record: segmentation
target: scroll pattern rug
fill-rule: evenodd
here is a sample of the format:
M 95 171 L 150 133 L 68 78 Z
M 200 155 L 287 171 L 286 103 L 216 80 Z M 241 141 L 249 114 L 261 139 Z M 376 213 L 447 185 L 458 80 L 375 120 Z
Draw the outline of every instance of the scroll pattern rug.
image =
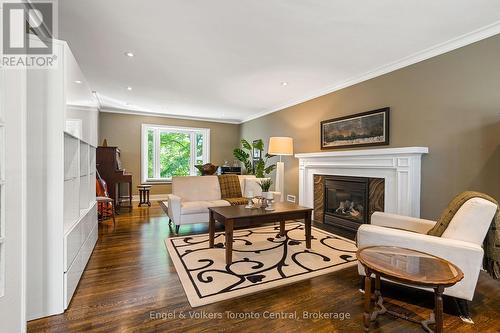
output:
M 274 288 L 336 271 L 356 264 L 356 247 L 354 242 L 341 237 L 313 227 L 312 232 L 312 247 L 308 250 L 305 246 L 304 224 L 297 222 L 286 224 L 286 236 L 279 237 L 279 226 L 269 226 L 234 231 L 233 256 L 233 264 L 225 266 L 224 233 L 215 234 L 215 248 L 208 247 L 208 234 L 169 238 L 164 240 L 191 306 L 195 307 Z

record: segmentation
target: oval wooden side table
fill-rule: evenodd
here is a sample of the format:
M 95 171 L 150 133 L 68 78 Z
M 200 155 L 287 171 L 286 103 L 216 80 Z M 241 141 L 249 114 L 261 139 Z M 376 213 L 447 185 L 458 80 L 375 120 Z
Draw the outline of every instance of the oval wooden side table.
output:
M 376 320 L 377 316 L 386 313 L 393 316 L 421 324 L 426 331 L 431 332 L 441 333 L 443 329 L 443 302 L 442 295 L 445 288 L 452 286 L 463 279 L 463 273 L 458 267 L 446 260 L 423 252 L 403 248 L 386 246 L 373 246 L 364 248 L 358 250 L 356 256 L 365 269 L 365 276 L 364 327 L 365 332 L 369 331 L 370 323 Z M 380 277 L 392 281 L 419 287 L 425 287 L 434 289 L 435 301 L 435 307 L 428 320 L 417 321 L 397 312 L 389 310 L 385 308 L 380 290 Z M 374 299 L 377 310 L 371 311 L 372 305 L 371 284 L 372 274 L 375 275 L 375 282 Z M 434 332 L 429 328 L 430 324 L 435 324 Z

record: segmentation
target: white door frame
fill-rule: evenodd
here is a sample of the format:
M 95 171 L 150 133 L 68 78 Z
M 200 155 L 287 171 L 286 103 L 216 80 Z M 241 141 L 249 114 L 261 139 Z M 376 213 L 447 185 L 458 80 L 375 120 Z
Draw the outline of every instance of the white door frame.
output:
M 26 204 L 26 127 L 27 123 L 26 114 L 26 71 L 22 69 L 0 69 L 0 121 L 3 127 L 4 143 L 0 145 L 0 152 L 5 158 L 1 162 L 5 179 L 4 204 L 2 208 L 4 212 L 3 231 L 4 241 L 2 245 L 4 253 L 3 272 L 1 267 L 0 272 L 5 277 L 3 294 L 0 298 L 0 321 L 3 332 L 26 332 Z

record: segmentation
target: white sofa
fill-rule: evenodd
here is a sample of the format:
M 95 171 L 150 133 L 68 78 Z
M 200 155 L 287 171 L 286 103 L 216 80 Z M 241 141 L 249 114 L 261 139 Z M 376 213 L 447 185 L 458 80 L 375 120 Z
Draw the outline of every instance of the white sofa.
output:
M 396 246 L 425 252 L 445 259 L 457 265 L 464 273 L 464 279 L 452 287 L 445 289 L 444 294 L 465 301 L 465 305 L 461 305 L 462 319 L 466 321 L 471 321 L 468 313 L 467 302 L 473 299 L 475 289 L 482 264 L 484 252 L 482 246 L 483 241 L 498 207 L 490 201 L 480 198 L 472 198 L 465 202 L 455 215 L 441 237 L 432 236 L 425 234 L 435 225 L 435 221 L 378 212 L 374 213 L 371 217 L 371 224 L 362 224 L 357 233 L 357 244 L 359 249 L 370 246 Z M 360 275 L 364 276 L 365 272 L 362 265 L 358 263 L 358 270 Z
M 189 176 L 185 177 L 174 177 L 172 181 L 172 194 L 168 194 L 168 200 L 167 204 L 170 221 L 175 224 L 177 233 L 181 225 L 199 223 L 208 223 L 209 218 L 208 209 L 210 207 L 230 206 L 229 202 L 221 198 L 221 193 L 218 176 Z M 263 180 L 257 178 L 253 175 L 239 175 L 240 185 L 243 197 L 247 189 L 253 190 L 254 195 L 260 195 L 258 183 Z M 275 196 L 275 200 L 279 200 L 280 192 L 273 192 Z

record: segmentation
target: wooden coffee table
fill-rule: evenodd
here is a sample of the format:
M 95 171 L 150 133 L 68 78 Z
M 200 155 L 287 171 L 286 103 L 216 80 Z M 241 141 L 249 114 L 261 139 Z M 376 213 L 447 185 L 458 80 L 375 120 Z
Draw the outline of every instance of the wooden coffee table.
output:
M 226 250 L 225 256 L 227 265 L 232 264 L 232 255 L 233 231 L 234 227 L 241 223 L 250 224 L 258 224 L 270 222 L 280 222 L 280 236 L 284 236 L 285 232 L 285 221 L 292 220 L 303 219 L 305 222 L 305 228 L 306 248 L 311 249 L 311 219 L 312 209 L 285 202 L 273 204 L 275 211 L 267 211 L 262 208 L 255 208 L 249 209 L 242 205 L 237 206 L 217 207 L 209 208 L 209 245 L 212 249 L 214 245 L 215 229 L 215 221 L 223 222 L 225 228 Z
M 442 295 L 445 288 L 452 286 L 463 279 L 463 273 L 458 267 L 444 259 L 422 252 L 398 247 L 380 246 L 372 246 L 358 250 L 356 256 L 365 269 L 364 329 L 368 333 L 371 320 L 375 321 L 378 315 L 386 313 L 410 321 L 421 324 L 426 331 L 433 332 L 428 326 L 435 323 L 435 333 L 441 333 L 443 329 L 443 302 Z M 380 277 L 393 281 L 420 287 L 434 288 L 435 298 L 435 309 L 428 320 L 420 321 L 414 320 L 394 311 L 387 310 L 383 304 L 383 299 L 380 292 Z M 375 284 L 374 299 L 378 309 L 371 312 L 371 274 L 375 274 Z

